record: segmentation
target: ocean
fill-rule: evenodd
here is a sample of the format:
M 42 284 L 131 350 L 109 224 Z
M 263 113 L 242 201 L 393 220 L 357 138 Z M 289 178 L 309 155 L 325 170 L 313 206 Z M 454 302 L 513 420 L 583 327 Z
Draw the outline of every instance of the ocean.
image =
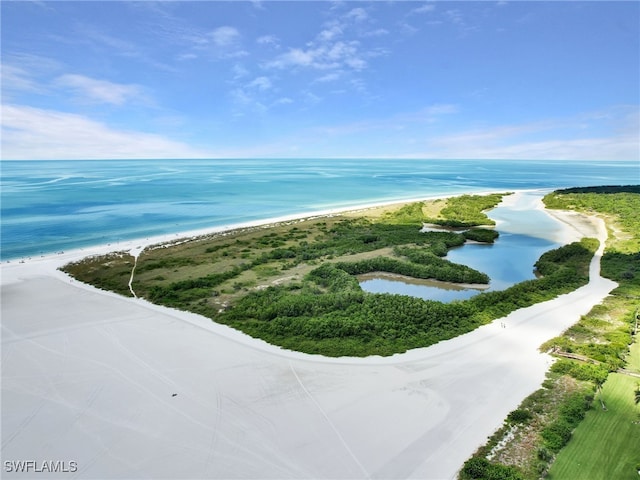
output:
M 381 202 L 439 195 L 520 189 L 552 189 L 575 186 L 635 184 L 640 182 L 638 161 L 562 161 L 339 159 L 285 159 L 199 160 L 0 161 L 1 216 L 0 259 L 8 260 L 133 239 L 266 219 L 288 215 Z

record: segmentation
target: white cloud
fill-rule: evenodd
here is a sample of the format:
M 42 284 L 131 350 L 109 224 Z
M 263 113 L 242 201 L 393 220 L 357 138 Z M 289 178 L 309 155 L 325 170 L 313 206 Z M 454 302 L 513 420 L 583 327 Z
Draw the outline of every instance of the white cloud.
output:
M 188 53 L 179 54 L 178 53 L 177 58 L 179 61 L 192 60 L 197 58 L 199 57 L 195 54 L 190 52 Z
M 232 71 L 234 75 L 234 80 L 236 80 L 244 77 L 248 75 L 249 71 L 242 65 L 240 64 L 236 64 L 232 67 Z
M 430 116 L 436 116 L 446 114 L 451 114 L 458 113 L 459 109 L 457 105 L 449 104 L 437 104 L 428 107 L 424 109 L 424 113 Z
M 264 65 L 268 68 L 287 69 L 285 68 L 305 67 L 320 70 L 336 69 L 348 67 L 353 70 L 361 70 L 367 67 L 367 63 L 363 56 L 359 50 L 359 43 L 356 41 L 345 42 L 339 41 L 334 43 L 330 43 L 305 50 L 297 48 L 292 49 Z
M 90 42 L 95 46 L 102 49 L 107 48 L 109 52 L 128 57 L 141 57 L 144 55 L 140 48 L 134 44 L 121 38 L 106 34 L 87 24 L 76 25 L 76 36 Z M 73 41 L 69 39 L 75 37 L 75 35 L 67 39 L 68 38 L 58 38 L 62 41 Z
M 360 78 L 353 78 L 349 82 L 352 87 L 357 91 L 364 94 L 367 93 L 367 88 L 365 82 Z
M 279 105 L 293 102 L 289 98 L 285 97 L 274 101 L 270 101 L 273 97 L 273 83 L 267 76 L 259 76 L 250 81 L 238 86 L 230 91 L 231 98 L 239 109 L 235 112 L 235 116 L 243 116 L 245 110 L 252 110 L 264 114 L 273 106 Z
M 265 64 L 269 68 L 275 68 L 282 69 L 290 67 L 303 66 L 313 66 L 318 55 L 317 50 L 310 50 L 306 51 L 299 48 L 292 48 L 287 52 L 276 57 L 277 58 Z
M 146 48 L 140 44 L 123 39 L 123 35 L 119 34 L 115 36 L 100 31 L 100 27 L 96 27 L 87 23 L 83 23 L 75 26 L 73 31 L 69 32 L 65 35 L 50 34 L 50 37 L 61 43 L 73 44 L 79 41 L 90 44 L 95 50 L 95 55 L 102 56 L 110 56 L 115 55 L 127 58 L 133 58 L 140 62 L 158 69 L 166 71 L 175 71 L 174 66 L 155 59 Z
M 457 27 L 463 35 L 480 30 L 478 25 L 468 23 L 460 9 L 451 9 L 444 12 L 444 18 Z M 431 24 L 435 24 L 435 22 L 431 23 Z
M 333 60 L 338 60 L 342 58 L 348 58 L 356 53 L 356 48 L 353 44 L 349 44 L 342 42 L 336 42 L 326 53 L 327 57 Z
M 413 35 L 420 31 L 419 30 L 419 29 L 410 24 L 406 22 L 401 22 L 399 25 L 401 31 L 406 35 Z
M 239 31 L 235 27 L 227 26 L 222 26 L 206 33 L 199 32 L 195 33 L 191 32 L 183 38 L 188 42 L 194 51 L 207 53 L 215 58 L 220 59 L 241 58 L 250 54 L 242 48 L 242 37 Z
M 387 35 L 391 32 L 383 28 L 378 29 L 362 33 L 361 36 L 364 37 L 375 37 Z
M 372 37 L 388 35 L 389 31 L 383 28 L 373 29 L 363 27 L 363 23 L 371 19 L 365 8 L 357 7 L 349 10 L 345 13 L 334 15 L 332 14 L 330 19 L 323 23 L 322 27 L 312 40 L 305 43 L 301 46 L 292 46 L 282 53 L 262 64 L 264 68 L 285 69 L 291 69 L 340 70 L 344 72 L 353 71 L 361 71 L 369 67 L 369 59 L 386 54 L 384 49 L 371 47 L 362 44 L 354 38 L 361 37 Z
M 1 71 L 1 82 L 3 91 L 20 91 L 24 92 L 41 93 L 44 89 L 31 76 L 28 72 L 21 68 L 10 65 L 4 64 L 3 63 Z
M 366 11 L 362 8 L 355 8 L 351 10 L 344 16 L 348 19 L 352 19 L 357 22 L 360 22 L 365 20 L 368 19 L 368 15 Z
M 355 133 L 362 133 L 376 137 L 379 137 L 379 132 L 389 132 L 393 130 L 413 130 L 417 128 L 421 130 L 426 126 L 436 122 L 440 116 L 454 114 L 459 111 L 458 106 L 451 104 L 436 104 L 424 108 L 418 111 L 399 113 L 388 117 L 375 119 L 362 120 L 349 123 L 318 127 L 318 131 L 323 135 L 342 136 L 352 135 Z M 351 82 L 356 89 L 365 87 L 362 85 L 358 85 L 359 81 L 355 79 Z
M 413 9 L 412 9 L 410 13 L 417 14 L 421 14 L 431 12 L 435 10 L 435 5 L 433 4 L 425 4 L 417 8 Z
M 327 42 L 332 40 L 337 37 L 341 36 L 343 33 L 343 28 L 338 22 L 334 22 L 329 25 L 323 30 L 322 30 L 318 36 L 318 39 L 322 42 Z
M 453 23 L 458 25 L 462 25 L 464 24 L 464 20 L 461 11 L 458 9 L 451 9 L 446 11 L 445 10 L 445 14 L 448 19 Z
M 342 72 L 333 72 L 322 76 L 316 79 L 315 80 L 314 82 L 320 83 L 331 82 L 339 80 L 342 76 Z
M 94 102 L 111 104 L 120 106 L 131 100 L 139 101 L 143 94 L 141 87 L 133 84 L 119 84 L 103 80 L 95 79 L 81 75 L 73 74 L 66 74 L 57 78 L 54 82 L 55 85 L 72 90 L 79 96 L 89 101 Z
M 303 91 L 304 99 L 305 103 L 311 105 L 315 105 L 321 102 L 322 102 L 323 98 L 309 91 L 305 91 L 304 93 Z
M 461 120 L 456 117 L 456 122 L 444 122 L 444 116 L 457 114 L 461 108 L 452 104 L 434 104 L 417 111 L 399 114 L 384 118 L 362 120 L 349 123 L 313 127 L 306 136 L 311 143 L 318 139 L 325 139 L 324 144 L 330 149 L 325 152 L 329 156 L 341 156 L 340 152 L 329 145 L 338 145 L 359 157 L 506 159 L 591 160 L 640 160 L 640 148 L 639 119 L 637 107 L 617 107 L 598 112 L 588 112 L 567 118 L 551 119 L 512 125 L 501 125 L 483 128 L 469 129 L 458 126 Z M 375 143 L 384 138 L 386 142 L 382 146 Z M 296 141 L 306 135 L 299 134 Z
M 32 75 L 50 74 L 63 68 L 62 64 L 58 61 L 51 58 L 29 53 L 3 52 L 2 64 L 3 68 L 8 65 L 13 65 Z
M 279 48 L 280 46 L 278 37 L 274 35 L 265 35 L 257 38 L 256 41 L 259 45 L 266 45 L 271 46 L 275 48 Z
M 273 102 L 272 106 L 285 105 L 294 103 L 294 102 L 291 98 L 287 97 L 282 97 Z
M 183 143 L 165 138 L 159 135 L 135 131 L 115 130 L 104 124 L 80 115 L 16 105 L 2 105 L 2 159 L 106 159 L 129 158 L 192 158 L 212 157 L 211 153 L 198 150 Z
M 268 77 L 263 76 L 259 77 L 258 77 L 252 81 L 247 85 L 247 87 L 252 88 L 254 88 L 260 91 L 264 91 L 269 90 L 272 86 L 272 84 Z
M 2 92 L 5 101 L 12 95 L 16 93 L 41 94 L 45 94 L 49 92 L 49 87 L 44 79 L 49 77 L 62 69 L 62 65 L 58 62 L 47 57 L 37 55 L 21 53 L 7 53 L 3 52 L 1 68 L 0 68 Z
M 478 134 L 474 135 L 456 135 L 433 142 L 427 154 L 423 153 L 417 156 L 423 157 L 483 159 L 538 159 L 561 160 L 624 160 L 639 159 L 640 146 L 637 135 L 622 135 L 610 137 L 590 138 L 579 138 L 567 140 L 555 140 L 520 142 L 509 144 L 497 144 L 485 143 L 488 138 L 496 138 L 489 132 L 487 135 Z M 477 141 L 471 142 L 465 142 L 475 137 Z
M 251 103 L 252 99 L 250 95 L 242 88 L 236 88 L 230 91 L 231 96 L 235 102 L 243 105 L 247 105 Z
M 210 36 L 214 44 L 220 47 L 224 47 L 232 45 L 239 41 L 240 35 L 237 29 L 233 27 L 227 26 L 223 26 L 216 29 L 209 33 L 209 37 Z
M 573 118 L 535 122 L 520 125 L 500 126 L 464 131 L 425 140 L 425 150 L 415 154 L 416 157 L 459 158 L 534 159 L 581 160 L 623 160 L 640 159 L 640 135 L 638 131 L 638 113 L 625 107 L 619 107 L 600 112 L 595 112 L 579 115 Z
M 358 71 L 363 69 L 366 68 L 367 64 L 363 59 L 356 57 L 350 57 L 345 60 L 345 63 L 349 66 Z
M 561 139 L 558 131 L 545 131 L 554 122 L 544 122 L 512 126 L 499 126 L 490 128 L 447 133 L 430 134 L 430 138 L 425 138 L 425 129 L 416 129 L 410 120 L 419 118 L 417 114 L 408 114 L 406 123 L 397 118 L 359 121 L 348 124 L 315 127 L 305 132 L 299 132 L 289 140 L 304 145 L 304 149 L 295 154 L 299 156 L 318 155 L 341 158 L 347 154 L 354 157 L 371 158 L 501 159 L 579 161 L 584 160 L 600 160 L 605 161 L 628 160 L 640 161 L 640 140 L 637 130 L 590 136 L 577 134 L 567 139 Z M 543 135 L 534 140 L 527 134 L 543 131 Z M 283 149 L 281 153 L 284 157 L 288 153 Z

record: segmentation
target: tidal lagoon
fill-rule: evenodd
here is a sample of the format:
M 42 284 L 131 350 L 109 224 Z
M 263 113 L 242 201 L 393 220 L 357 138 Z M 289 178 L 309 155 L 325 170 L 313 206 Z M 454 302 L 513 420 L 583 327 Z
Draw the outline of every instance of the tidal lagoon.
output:
M 483 291 L 502 290 L 522 281 L 534 279 L 536 275 L 534 264 L 544 252 L 561 245 L 558 234 L 562 227 L 560 223 L 544 210 L 536 207 L 541 195 L 531 192 L 521 192 L 515 201 L 509 197 L 505 197 L 505 201 L 487 213 L 487 216 L 496 222 L 496 230 L 501 234 L 493 244 L 469 242 L 462 246 L 451 249 L 445 258 L 452 262 L 465 265 L 487 274 L 491 279 L 488 287 L 480 285 L 461 286 L 456 284 L 381 274 L 368 274 L 360 277 L 360 284 L 363 290 L 373 293 L 386 293 L 408 295 L 428 300 L 436 300 L 444 302 L 467 299 Z

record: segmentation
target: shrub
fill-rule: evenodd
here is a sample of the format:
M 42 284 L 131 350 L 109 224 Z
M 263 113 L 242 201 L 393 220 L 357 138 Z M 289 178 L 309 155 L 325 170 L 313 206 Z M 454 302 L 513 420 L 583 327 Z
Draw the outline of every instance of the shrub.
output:
M 510 422 L 517 423 L 526 423 L 532 418 L 532 414 L 528 410 L 522 409 L 516 409 L 509 414 L 507 418 Z
M 517 467 L 491 463 L 486 458 L 482 457 L 474 456 L 464 464 L 459 477 L 464 480 L 523 480 L 523 475 Z
M 572 428 L 565 420 L 557 420 L 543 429 L 541 434 L 544 440 L 545 446 L 550 450 L 557 453 L 570 439 L 572 434 Z
M 589 381 L 602 384 L 606 379 L 608 375 L 608 370 L 606 366 L 582 363 L 567 359 L 560 359 L 551 366 L 551 371 L 562 374 L 568 375 L 578 380 Z
M 480 242 L 489 243 L 493 243 L 499 237 L 499 233 L 494 230 L 475 228 L 476 229 L 471 229 L 464 232 L 463 235 L 466 239 Z
M 543 446 L 539 447 L 537 451 L 537 458 L 545 462 L 549 462 L 553 457 L 553 453 Z

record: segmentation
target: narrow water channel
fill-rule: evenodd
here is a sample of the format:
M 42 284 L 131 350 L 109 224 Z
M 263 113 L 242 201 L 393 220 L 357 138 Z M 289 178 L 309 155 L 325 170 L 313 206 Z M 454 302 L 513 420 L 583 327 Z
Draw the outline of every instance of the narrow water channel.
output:
M 558 222 L 543 211 L 535 208 L 535 200 L 540 198 L 541 194 L 525 192 L 489 211 L 488 216 L 496 221 L 500 235 L 494 244 L 484 244 L 470 243 L 450 250 L 446 258 L 452 262 L 467 265 L 487 274 L 491 280 L 488 288 L 483 289 L 463 287 L 448 283 L 379 274 L 367 274 L 359 277 L 361 287 L 367 292 L 409 295 L 424 299 L 446 302 L 467 299 L 483 291 L 502 290 L 518 282 L 535 278 L 534 264 L 543 253 L 560 245 L 553 240 L 561 226 Z

